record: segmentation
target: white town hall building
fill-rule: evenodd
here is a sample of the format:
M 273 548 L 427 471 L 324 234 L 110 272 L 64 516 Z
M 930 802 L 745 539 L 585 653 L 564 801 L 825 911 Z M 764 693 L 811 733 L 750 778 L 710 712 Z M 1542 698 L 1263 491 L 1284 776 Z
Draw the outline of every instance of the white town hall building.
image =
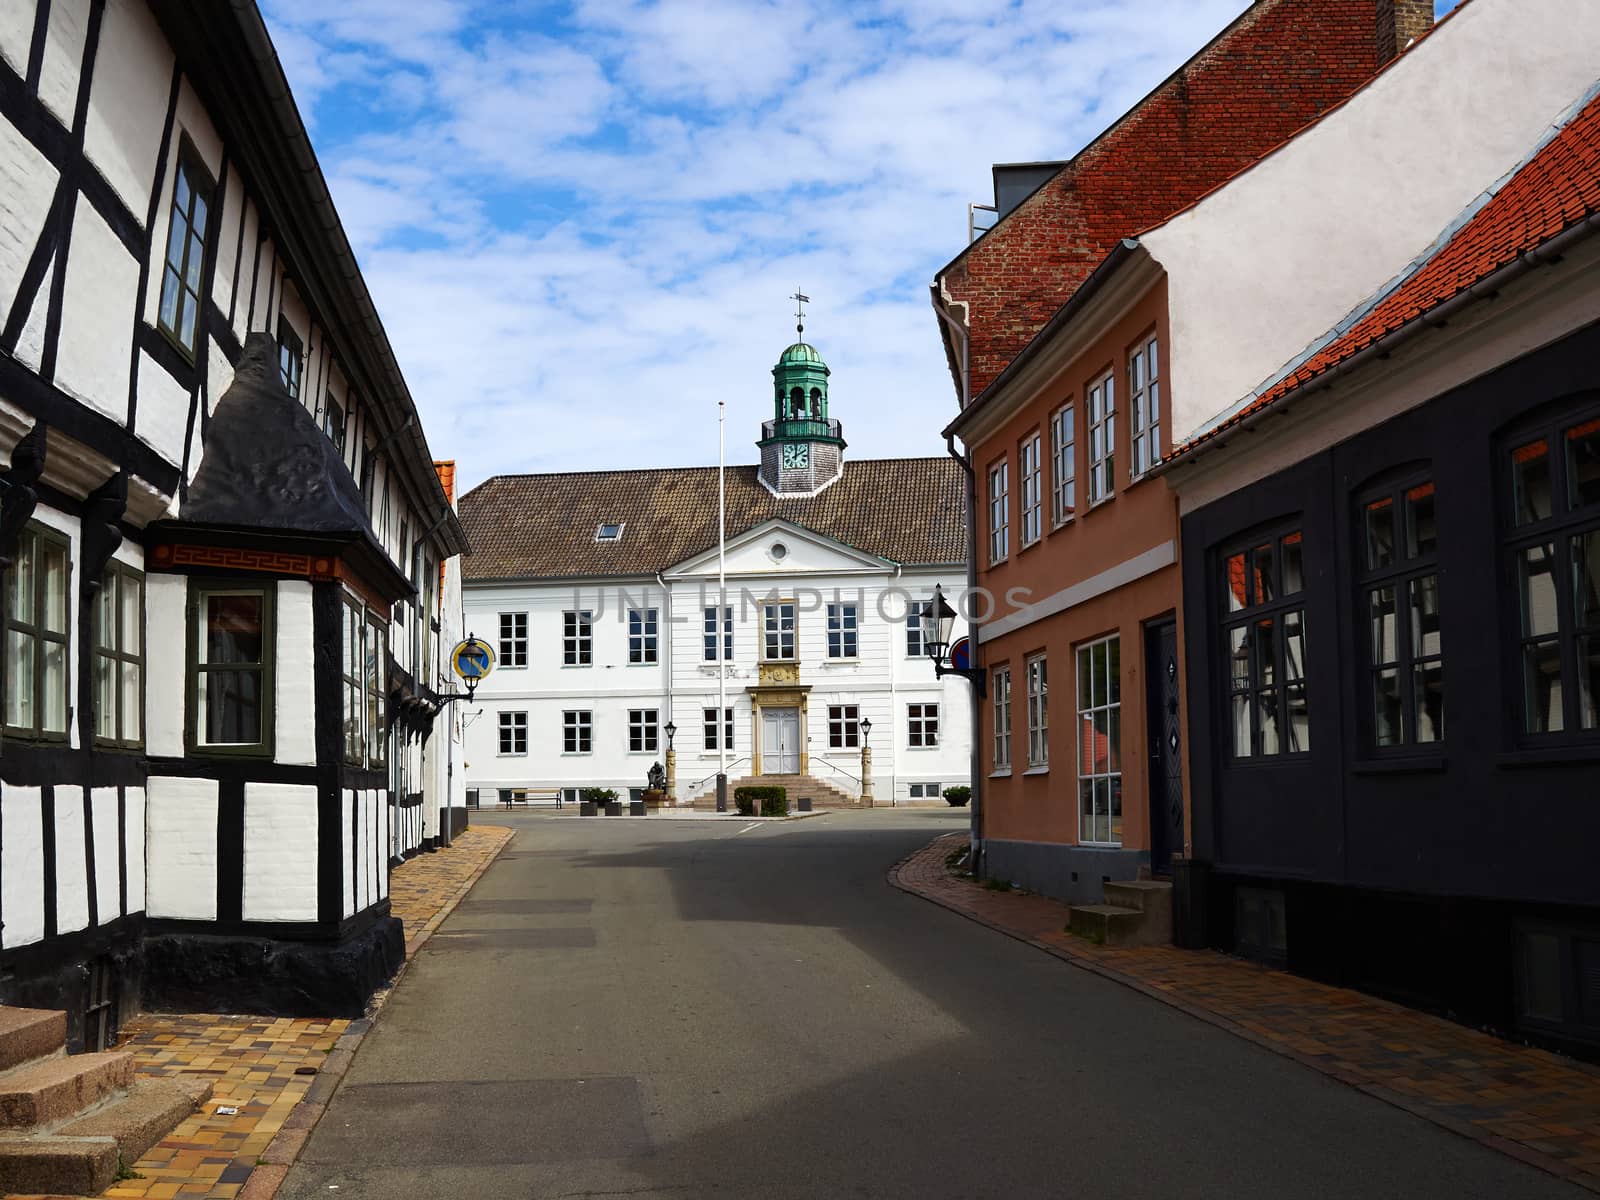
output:
M 936 679 L 913 616 L 938 584 L 952 597 L 966 589 L 965 480 L 950 457 L 848 461 L 840 422 L 828 416 L 828 369 L 814 348 L 800 341 L 786 349 L 774 369 L 773 416 L 761 428 L 759 464 L 726 469 L 726 604 L 719 605 L 719 471 L 712 467 L 497 476 L 462 496 L 460 513 L 473 549 L 463 560 L 466 628 L 492 645 L 498 660 L 467 719 L 464 747 L 469 800 L 487 808 L 518 790 L 572 801 L 585 786 L 614 789 L 624 801 L 641 793 L 654 763 L 674 766 L 668 786 L 678 804 L 711 803 L 723 754 L 731 787 L 754 781 L 786 785 L 791 805 L 808 794 L 817 805 L 933 803 L 946 787 L 970 784 L 971 686 L 959 676 Z

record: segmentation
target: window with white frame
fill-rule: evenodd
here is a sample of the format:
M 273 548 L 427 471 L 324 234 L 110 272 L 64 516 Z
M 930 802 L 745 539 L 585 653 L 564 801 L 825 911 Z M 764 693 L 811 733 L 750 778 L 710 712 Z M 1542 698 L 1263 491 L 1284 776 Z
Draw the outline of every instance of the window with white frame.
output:
M 935 703 L 908 704 L 908 745 L 912 748 L 933 748 L 939 745 L 939 705 Z
M 1139 477 L 1161 460 L 1160 434 L 1161 410 L 1158 342 L 1152 337 L 1130 355 L 1129 366 L 1131 453 L 1131 476 Z
M 828 603 L 827 608 L 827 656 L 832 659 L 852 659 L 858 656 L 858 605 L 851 603 Z
M 1021 511 L 1020 544 L 1025 547 L 1037 541 L 1042 535 L 1042 484 L 1041 437 L 1037 432 L 1023 439 L 1019 446 L 1019 475 Z
M 830 749 L 854 749 L 860 746 L 859 708 L 857 705 L 830 705 L 828 709 L 828 733 Z
M 993 732 L 991 769 L 999 771 L 1009 770 L 1011 763 L 1011 670 L 1009 666 L 997 668 L 993 673 L 991 687 L 992 731 Z
M 711 662 L 732 660 L 733 654 L 733 610 L 731 606 L 722 607 L 722 626 L 719 651 L 717 606 L 706 606 L 703 611 L 703 661 Z
M 528 714 L 525 710 L 498 713 L 498 726 L 499 754 L 503 756 L 524 755 L 528 754 Z
M 910 798 L 914 799 L 921 798 L 939 798 L 942 794 L 942 784 L 937 782 L 910 783 L 908 789 Z
M 528 636 L 528 613 L 499 613 L 499 652 L 497 665 L 504 668 L 521 668 L 527 666 Z
M 563 664 L 567 666 L 593 665 L 593 618 L 590 609 L 563 612 Z
M 764 603 L 763 608 L 763 658 L 767 661 L 793 661 L 796 657 L 796 602 L 786 601 Z
M 1025 670 L 1027 718 L 1028 722 L 1028 764 L 1031 769 L 1048 766 L 1048 684 L 1047 661 L 1045 655 L 1037 655 L 1027 660 Z
M 1075 505 L 1075 410 L 1070 403 L 1055 411 L 1051 419 L 1052 481 L 1052 520 L 1058 526 L 1073 518 Z
M 1081 844 L 1120 845 L 1122 838 L 1122 789 L 1120 751 L 1120 639 L 1116 635 L 1077 648 L 1078 728 L 1078 768 Z
M 731 706 L 724 709 L 723 738 L 721 745 L 718 744 L 716 707 L 703 707 L 703 747 L 707 750 L 733 749 L 734 739 L 734 710 Z
M 628 616 L 629 638 L 629 664 L 653 664 L 658 662 L 658 609 L 630 609 Z
M 990 562 L 1004 561 L 1009 552 L 1009 482 L 1008 463 L 1003 460 L 990 468 L 988 487 L 989 542 Z
M 909 657 L 920 658 L 926 653 L 922 637 L 922 615 L 931 611 L 933 606 L 932 600 L 909 601 L 907 618 L 906 653 Z
M 629 751 L 635 753 L 643 752 L 654 753 L 658 748 L 658 709 L 631 709 L 629 713 Z
M 1090 467 L 1088 501 L 1091 505 L 1107 498 L 1113 493 L 1115 482 L 1115 375 L 1110 372 L 1087 390 L 1087 416 Z
M 593 746 L 592 742 L 593 724 L 592 712 L 587 710 L 568 710 L 563 712 L 563 752 L 569 754 L 587 754 L 592 752 Z

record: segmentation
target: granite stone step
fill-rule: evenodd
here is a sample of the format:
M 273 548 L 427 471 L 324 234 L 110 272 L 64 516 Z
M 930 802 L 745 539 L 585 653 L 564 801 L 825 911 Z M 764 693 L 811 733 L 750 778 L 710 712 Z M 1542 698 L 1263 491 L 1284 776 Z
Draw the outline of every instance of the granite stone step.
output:
M 99 1194 L 114 1182 L 119 1165 L 119 1150 L 116 1140 L 110 1137 L 71 1138 L 51 1135 L 0 1133 L 0 1194 L 36 1194 L 82 1196 Z
M 30 1061 L 59 1054 L 64 1051 L 67 1029 L 67 1015 L 64 1011 L 0 1006 L 0 1072 L 8 1071 Z
M 62 1137 L 87 1138 L 110 1137 L 116 1141 L 124 1163 L 132 1164 L 211 1097 L 214 1085 L 212 1080 L 198 1076 L 178 1075 L 158 1078 L 149 1077 L 136 1080 L 127 1095 L 61 1127 L 57 1132 Z
M 36 1060 L 0 1075 L 0 1128 L 19 1129 L 52 1124 L 82 1112 L 118 1091 L 127 1089 L 133 1081 L 133 1055 L 126 1051 L 110 1051 Z

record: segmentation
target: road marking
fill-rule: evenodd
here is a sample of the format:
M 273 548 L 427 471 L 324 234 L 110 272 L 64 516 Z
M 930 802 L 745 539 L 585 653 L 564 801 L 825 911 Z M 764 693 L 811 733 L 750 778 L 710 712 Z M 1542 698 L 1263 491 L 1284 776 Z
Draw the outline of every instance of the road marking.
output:
M 760 827 L 760 822 L 755 822 L 743 827 L 731 836 L 738 836 L 743 833 Z

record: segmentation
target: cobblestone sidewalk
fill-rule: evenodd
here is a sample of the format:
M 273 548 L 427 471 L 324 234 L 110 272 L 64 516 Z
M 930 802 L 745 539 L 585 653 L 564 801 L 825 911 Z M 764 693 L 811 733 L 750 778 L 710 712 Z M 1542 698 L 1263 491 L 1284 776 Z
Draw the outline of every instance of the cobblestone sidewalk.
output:
M 216 1079 L 214 1097 L 133 1166 L 134 1177 L 114 1184 L 104 1196 L 150 1200 L 191 1197 L 252 1199 L 271 1196 L 304 1142 L 371 1020 L 291 1019 L 195 1014 L 144 1014 L 123 1028 L 119 1046 L 133 1051 L 141 1075 L 203 1074 Z M 405 922 L 408 956 L 443 921 L 512 836 L 510 829 L 478 825 L 463 832 L 447 851 L 417 856 L 390 873 L 391 911 Z M 217 1111 L 235 1106 L 235 1115 Z
M 889 877 L 895 885 L 1146 994 L 1442 1126 L 1600 1194 L 1600 1071 L 1541 1050 L 1525 1047 L 1382 1000 L 1211 952 L 1162 947 L 1103 947 L 1065 933 L 1067 905 L 1043 897 L 991 891 L 948 870 L 945 859 L 967 836 L 955 833 L 936 840 L 895 867 Z

